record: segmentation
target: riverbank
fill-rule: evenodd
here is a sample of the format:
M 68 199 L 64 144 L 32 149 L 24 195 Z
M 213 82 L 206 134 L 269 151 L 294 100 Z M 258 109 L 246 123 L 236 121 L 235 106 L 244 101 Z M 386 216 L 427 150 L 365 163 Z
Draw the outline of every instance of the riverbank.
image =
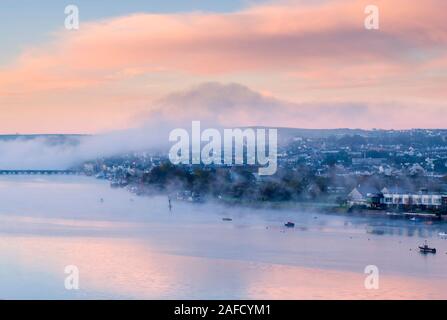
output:
M 353 208 L 334 202 L 332 198 L 317 199 L 297 201 L 263 201 L 250 199 L 225 196 L 213 197 L 186 197 L 178 198 L 178 192 L 168 192 L 146 187 L 143 192 L 141 188 L 131 184 L 124 186 L 128 191 L 139 196 L 166 196 L 172 203 L 177 202 L 186 202 L 199 204 L 207 202 L 232 208 L 272 209 L 273 210 L 294 210 L 306 212 L 316 212 L 329 214 L 333 214 L 357 216 L 386 217 L 392 219 L 415 219 L 425 221 L 447 221 L 447 215 L 440 216 L 429 212 L 418 212 L 390 211 L 386 210 L 362 208 Z

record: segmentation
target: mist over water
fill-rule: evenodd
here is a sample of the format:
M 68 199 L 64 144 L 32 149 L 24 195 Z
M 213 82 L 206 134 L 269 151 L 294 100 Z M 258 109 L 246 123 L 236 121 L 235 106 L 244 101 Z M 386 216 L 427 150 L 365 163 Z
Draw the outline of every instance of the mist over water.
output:
M 11 169 L 67 169 L 88 160 L 93 160 L 102 157 L 108 157 L 130 152 L 151 151 L 158 151 L 166 149 L 168 146 L 169 127 L 165 125 L 157 125 L 149 124 L 137 128 L 94 135 L 78 136 L 60 140 L 56 142 L 52 141 L 51 137 L 43 136 L 37 136 L 34 138 L 23 138 L 19 136 L 15 139 L 5 140 L 0 140 L 0 169 L 6 170 Z
M 16 139 L 0 139 L 0 169 L 66 169 L 88 160 L 131 152 L 148 151 L 161 151 L 167 153 L 171 144 L 169 140 L 169 134 L 173 129 L 180 128 L 191 130 L 191 121 L 200 121 L 203 129 L 210 128 L 216 129 L 261 126 L 276 128 L 281 124 L 292 125 L 303 122 L 284 122 L 285 119 L 299 119 L 307 124 L 314 124 L 316 118 L 339 116 L 346 119 L 346 114 L 350 114 L 351 121 L 355 115 L 352 111 L 362 109 L 366 106 L 340 105 L 335 115 L 331 105 L 296 104 L 272 98 L 252 90 L 245 86 L 235 83 L 223 84 L 215 82 L 201 84 L 184 91 L 173 92 L 148 105 L 146 109 L 138 115 L 128 129 L 118 130 L 74 138 L 69 141 L 60 141 L 56 143 L 48 136 L 38 136 L 33 139 L 25 138 L 18 135 Z
M 210 203 L 196 204 L 174 201 L 173 210 L 169 212 L 167 196 L 137 197 L 123 189 L 112 189 L 105 181 L 75 176 L 0 176 L 0 199 L 2 206 L 0 213 L 0 298 L 7 298 L 201 298 L 302 298 L 429 297 L 445 297 L 444 287 L 447 282 L 445 271 L 447 240 L 439 239 L 438 232 L 447 230 L 443 224 L 427 224 L 376 218 L 339 216 L 292 209 L 288 210 L 274 210 L 226 207 Z M 371 293 L 364 290 L 363 286 L 365 265 L 379 266 L 382 277 L 383 290 Z M 63 286 L 65 266 L 74 264 L 80 268 L 81 291 L 66 291 Z M 438 248 L 439 254 L 425 256 L 418 253 L 417 248 L 425 239 Z M 285 221 L 295 221 L 295 229 L 284 228 Z M 229 222 L 221 221 L 224 217 L 234 219 Z
M 198 119 L 206 128 L 223 128 L 226 124 L 230 127 L 247 125 L 251 124 L 248 117 L 240 117 L 242 121 L 235 121 L 234 115 L 244 110 L 244 114 L 253 115 L 251 108 L 258 110 L 261 106 L 264 113 L 272 113 L 271 108 L 278 108 L 280 103 L 274 100 L 263 97 L 258 93 L 254 92 L 243 86 L 235 84 L 224 85 L 216 83 L 206 83 L 186 91 L 169 94 L 148 106 L 146 111 L 141 113 L 130 128 L 71 138 L 66 141 L 62 139 L 55 142 L 51 136 L 37 136 L 31 139 L 19 135 L 14 139 L 0 139 L 0 169 L 67 169 L 85 161 L 103 157 L 109 157 L 125 153 L 145 151 L 158 152 L 162 151 L 167 155 L 170 146 L 169 137 L 171 130 L 178 128 L 191 129 L 191 122 Z

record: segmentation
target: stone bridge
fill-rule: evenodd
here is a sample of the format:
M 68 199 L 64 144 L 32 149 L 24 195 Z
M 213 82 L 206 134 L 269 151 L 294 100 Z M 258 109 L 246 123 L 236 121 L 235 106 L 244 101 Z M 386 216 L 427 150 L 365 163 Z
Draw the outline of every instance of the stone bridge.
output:
M 80 171 L 72 170 L 46 170 L 48 169 L 42 170 L 1 170 L 0 168 L 0 175 L 72 175 L 81 174 L 81 172 Z

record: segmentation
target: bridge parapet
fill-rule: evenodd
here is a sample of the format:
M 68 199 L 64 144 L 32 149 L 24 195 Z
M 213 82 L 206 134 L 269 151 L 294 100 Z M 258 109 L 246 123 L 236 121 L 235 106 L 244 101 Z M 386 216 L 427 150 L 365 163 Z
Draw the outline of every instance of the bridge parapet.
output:
M 81 174 L 81 172 L 76 170 L 24 170 L 1 170 L 0 168 L 0 175 L 72 175 Z

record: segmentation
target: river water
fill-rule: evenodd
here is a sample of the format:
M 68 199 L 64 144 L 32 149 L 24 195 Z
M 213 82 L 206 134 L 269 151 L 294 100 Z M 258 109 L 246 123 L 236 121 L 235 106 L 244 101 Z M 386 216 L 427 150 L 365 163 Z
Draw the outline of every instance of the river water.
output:
M 360 217 L 304 212 L 297 209 L 280 210 L 227 207 L 213 204 L 193 204 L 174 201 L 170 212 L 166 196 L 138 197 L 123 189 L 112 189 L 106 181 L 76 176 L 2 176 L 0 180 L 0 299 L 268 299 L 447 299 L 447 241 L 439 236 L 439 232 L 447 232 L 447 224 L 416 222 L 374 217 Z M 378 289 L 365 289 L 365 266 L 375 265 L 379 270 Z M 75 266 L 79 272 L 79 287 L 76 291 L 65 288 L 66 266 Z M 438 254 L 420 254 L 416 248 L 426 240 L 438 249 Z M 296 228 L 288 229 L 282 226 L 287 221 L 295 222 Z M 233 221 L 223 221 L 224 217 Z

